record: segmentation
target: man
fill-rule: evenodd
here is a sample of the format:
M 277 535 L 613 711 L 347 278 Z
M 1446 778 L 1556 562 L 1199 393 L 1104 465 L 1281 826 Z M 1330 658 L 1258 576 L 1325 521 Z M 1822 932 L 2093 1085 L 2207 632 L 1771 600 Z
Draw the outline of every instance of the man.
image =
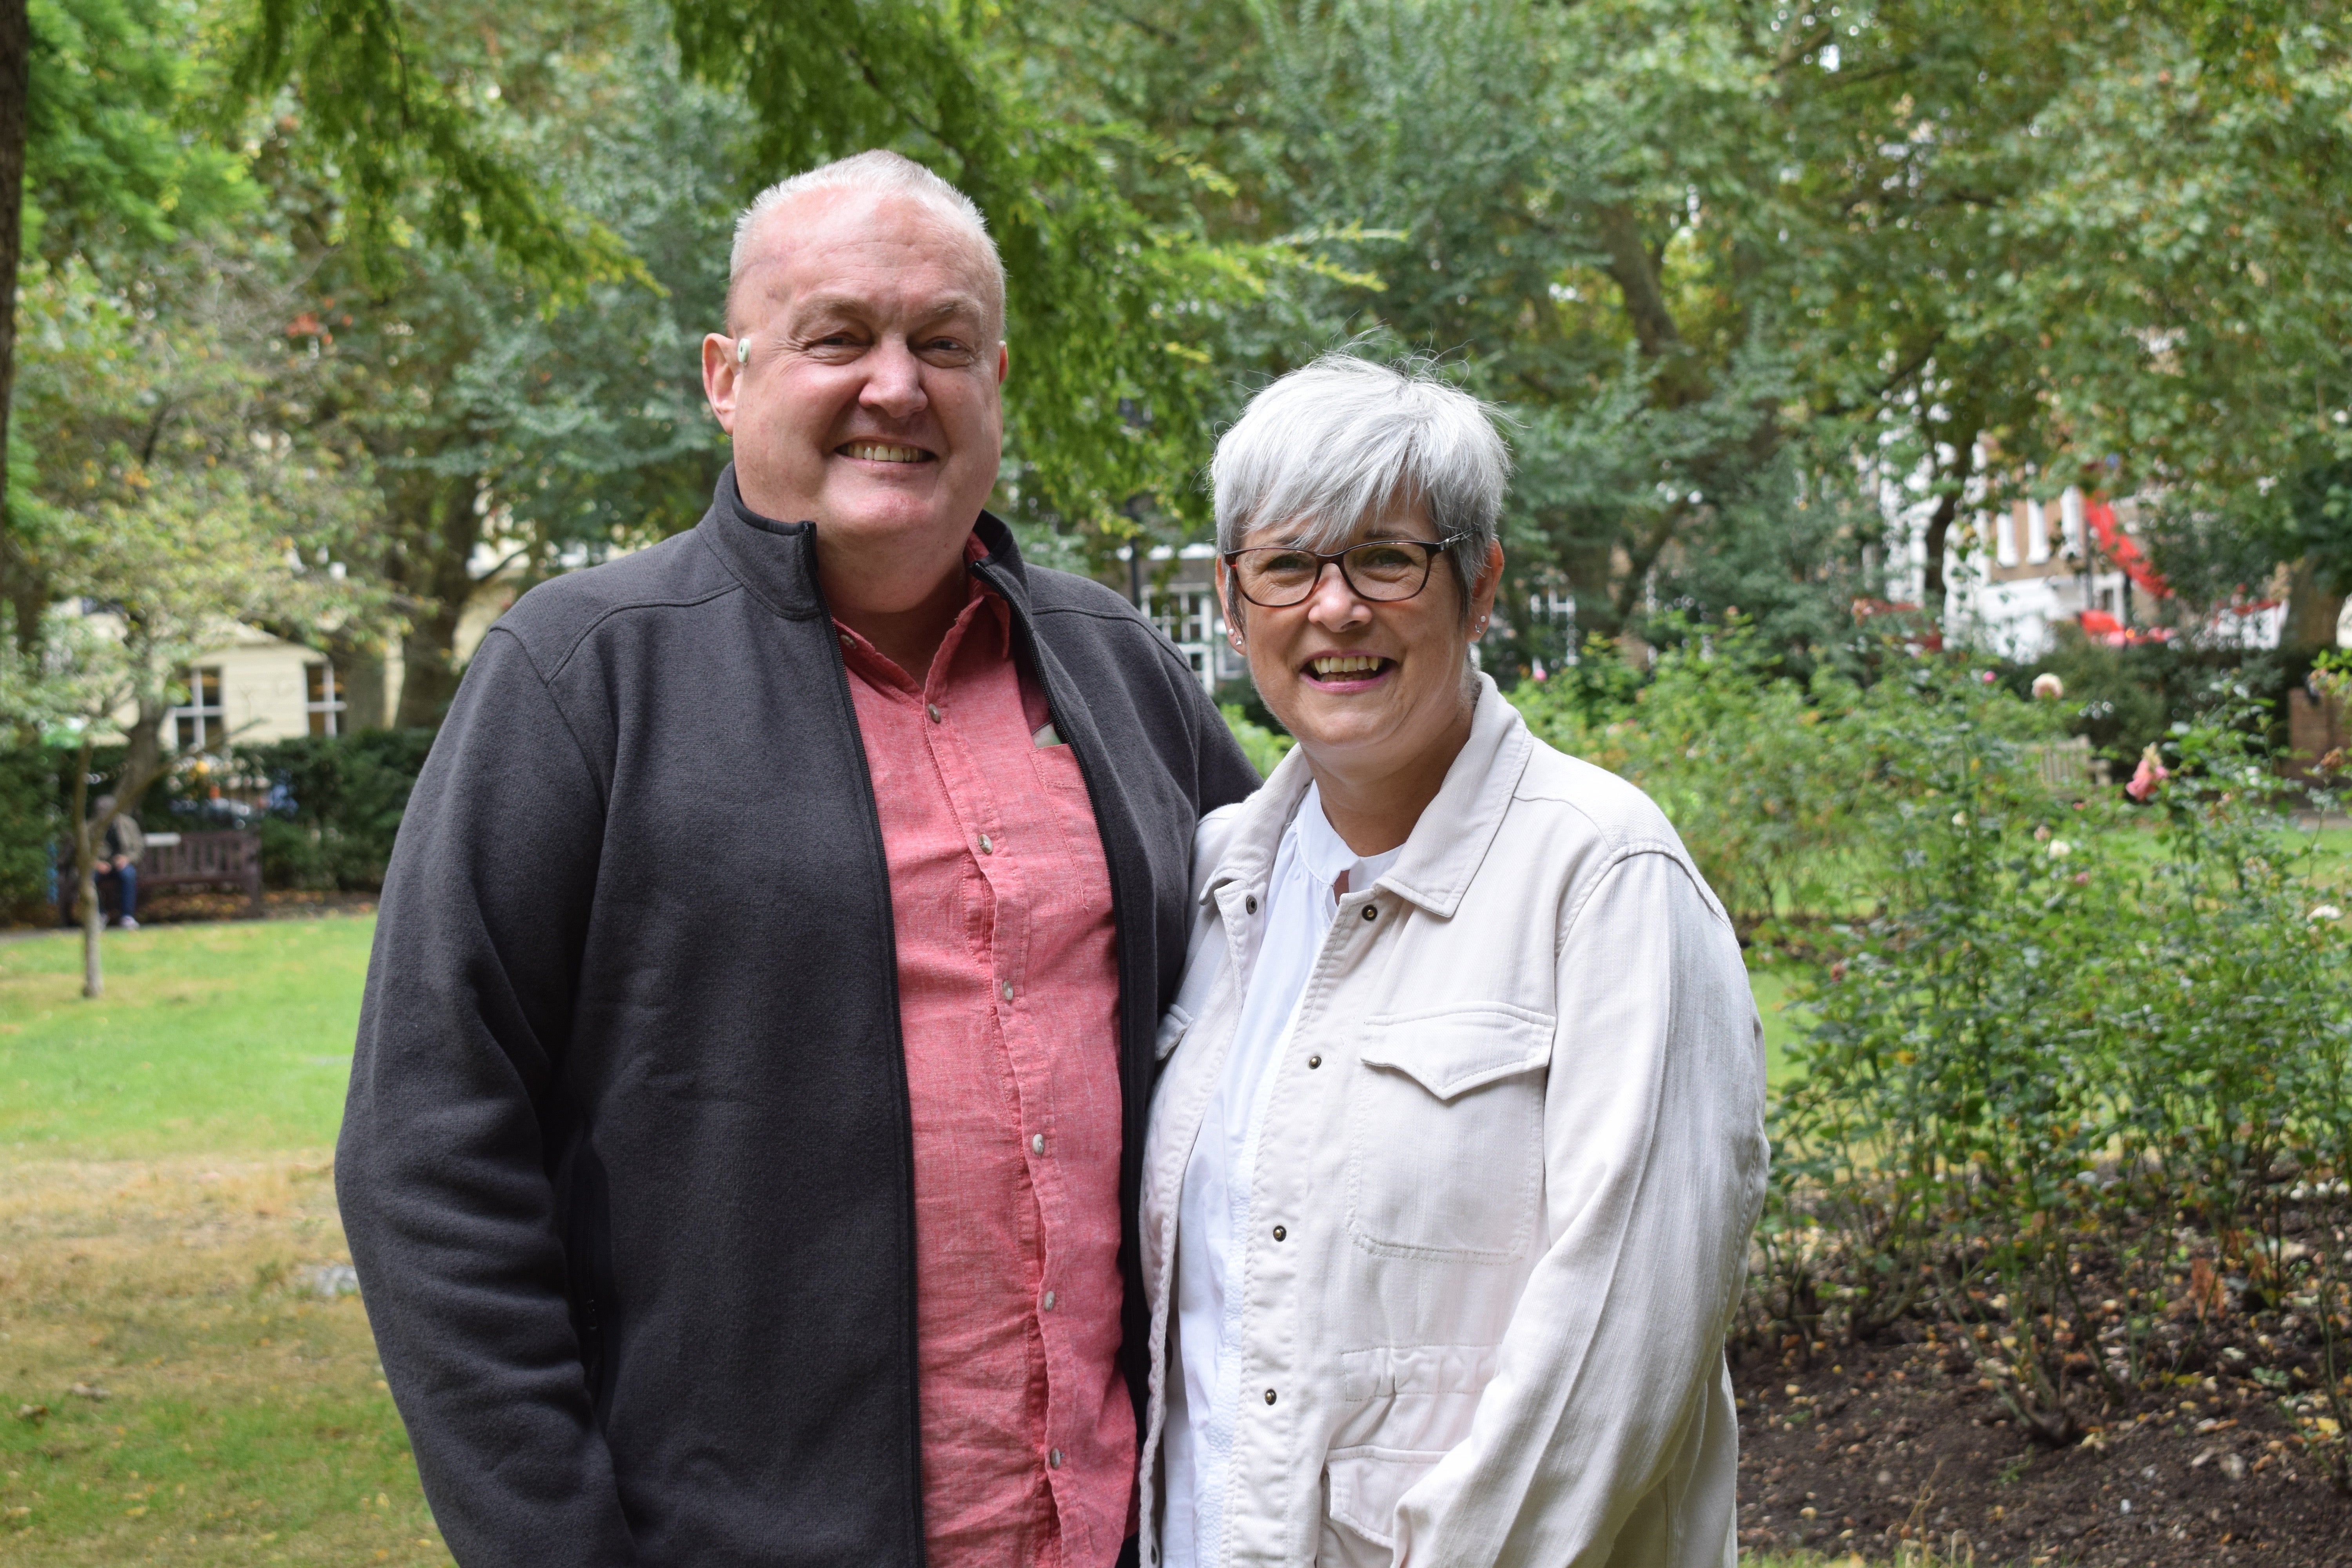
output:
M 982 510 L 1000 464 L 1003 275 L 976 208 L 917 164 L 869 152 L 764 193 L 738 226 L 726 332 L 705 340 L 705 386 L 736 456 L 709 514 L 688 535 L 533 590 L 485 638 L 417 784 L 387 879 L 337 1167 L 343 1214 L 387 1373 L 443 1534 L 464 1563 L 1042 1565 L 1106 1568 L 1131 1551 L 1131 1493 L 1141 1354 L 1134 1211 L 1156 1024 L 1182 965 L 1189 844 L 1198 813 L 1247 794 L 1255 778 L 1175 650 L 1108 589 L 1022 564 L 1005 525 Z
M 110 795 L 100 796 L 92 806 L 92 818 L 106 821 L 94 873 L 95 885 L 102 914 L 110 903 L 121 930 L 137 931 L 138 864 L 145 849 L 144 833 L 129 815 L 113 815 L 116 797 Z M 69 926 L 78 923 L 79 882 L 72 871 L 72 859 L 69 853 L 59 871 L 61 923 Z

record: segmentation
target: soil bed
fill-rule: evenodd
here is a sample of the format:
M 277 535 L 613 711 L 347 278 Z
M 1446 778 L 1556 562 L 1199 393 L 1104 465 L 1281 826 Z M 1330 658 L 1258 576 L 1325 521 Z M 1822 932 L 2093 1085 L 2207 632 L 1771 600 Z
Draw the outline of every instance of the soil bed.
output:
M 1755 1349 L 1734 1352 L 1733 1376 L 1741 1408 L 1740 1542 L 1744 1555 L 1797 1549 L 1891 1558 L 1904 1539 L 1979 1563 L 2181 1566 L 2230 1562 L 2292 1568 L 2352 1568 L 2352 1504 L 2336 1490 L 2261 1386 L 2224 1375 L 2193 1380 L 2114 1420 L 2081 1445 L 2052 1450 L 2022 1436 L 1962 1354 L 1927 1340 L 1910 1322 L 1878 1344 L 1828 1346 L 1807 1365 L 1795 1351 L 1779 1358 Z

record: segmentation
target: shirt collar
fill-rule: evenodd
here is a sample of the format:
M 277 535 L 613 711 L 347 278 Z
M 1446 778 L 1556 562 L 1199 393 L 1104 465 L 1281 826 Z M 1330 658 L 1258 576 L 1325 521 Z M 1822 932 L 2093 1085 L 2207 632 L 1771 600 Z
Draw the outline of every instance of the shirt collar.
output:
M 1479 672 L 1471 734 L 1450 766 L 1438 795 L 1424 810 L 1394 864 L 1380 879 L 1400 895 L 1441 917 L 1452 917 L 1492 843 L 1533 749 L 1533 740 L 1518 713 L 1501 695 L 1490 677 Z M 1312 778 L 1304 753 L 1295 748 L 1242 808 L 1224 857 L 1203 888 L 1203 899 L 1213 898 L 1228 881 L 1263 889 L 1270 875 L 1273 860 Z
M 972 569 L 990 556 L 990 551 L 977 531 L 966 540 L 964 555 L 968 596 L 932 660 L 930 686 L 940 685 L 954 655 L 967 638 L 976 634 L 973 622 L 988 616 L 991 638 L 987 651 L 1000 656 L 1009 648 L 1010 610 L 1003 598 Z M 915 679 L 858 633 L 836 617 L 834 622 L 845 656 L 858 663 L 861 669 L 910 692 L 919 692 Z

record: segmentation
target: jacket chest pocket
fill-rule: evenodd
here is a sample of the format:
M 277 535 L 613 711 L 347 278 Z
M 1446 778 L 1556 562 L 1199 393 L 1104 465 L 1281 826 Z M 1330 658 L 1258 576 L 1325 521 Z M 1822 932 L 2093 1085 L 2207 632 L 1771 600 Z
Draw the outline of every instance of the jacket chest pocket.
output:
M 1350 1237 L 1374 1252 L 1496 1263 L 1523 1254 L 1532 1238 L 1541 1197 L 1545 1072 L 1550 1058 L 1553 1020 L 1548 1016 L 1499 1004 L 1366 1019 L 1347 1109 L 1347 1221 Z

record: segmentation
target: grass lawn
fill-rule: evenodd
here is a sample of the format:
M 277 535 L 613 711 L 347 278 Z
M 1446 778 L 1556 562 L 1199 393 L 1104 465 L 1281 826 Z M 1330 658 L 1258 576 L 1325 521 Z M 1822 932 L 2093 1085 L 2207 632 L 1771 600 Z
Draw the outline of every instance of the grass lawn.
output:
M 80 998 L 81 944 L 78 933 L 62 932 L 0 942 L 0 1148 L 18 1155 L 102 1159 L 320 1149 L 332 1143 L 346 1084 L 373 919 L 330 918 L 159 927 L 106 936 L 103 952 L 107 994 L 95 1004 Z
M 69 932 L 0 942 L 0 1563 L 52 1564 L 446 1563 L 356 1297 L 319 1294 L 310 1271 L 347 1262 L 329 1168 L 373 920 L 346 918 L 152 929 L 107 938 L 108 996 L 95 1005 L 79 999 L 79 938 Z

